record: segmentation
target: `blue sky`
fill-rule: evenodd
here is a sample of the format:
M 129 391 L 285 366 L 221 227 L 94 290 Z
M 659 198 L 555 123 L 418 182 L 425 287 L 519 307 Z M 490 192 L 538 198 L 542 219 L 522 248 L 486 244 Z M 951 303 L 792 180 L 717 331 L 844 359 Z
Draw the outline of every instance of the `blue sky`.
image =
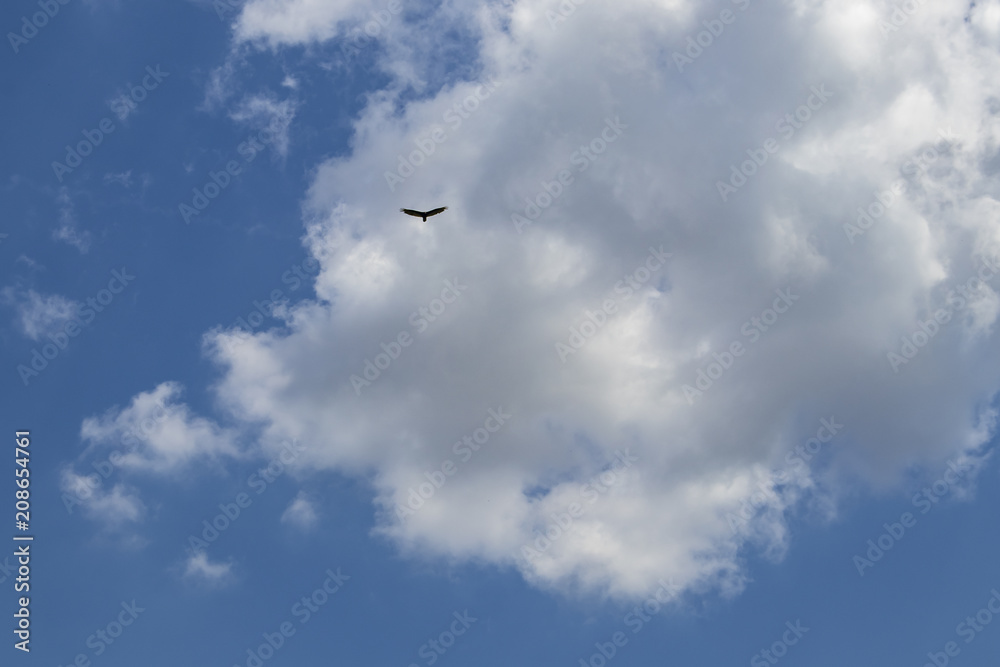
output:
M 4 30 L 0 261 L 1 414 L 9 434 L 30 430 L 30 652 L 17 650 L 9 614 L 5 663 L 40 665 L 560 665 L 994 665 L 1000 642 L 996 461 L 1000 214 L 1000 2 L 746 1 L 444 3 L 274 0 L 131 3 L 109 0 L 17 1 L 0 10 Z M 15 541 L 0 554 L 0 605 L 17 610 Z M 17 463 L 1 467 L 13 537 Z M 449 207 L 425 223 L 398 210 Z

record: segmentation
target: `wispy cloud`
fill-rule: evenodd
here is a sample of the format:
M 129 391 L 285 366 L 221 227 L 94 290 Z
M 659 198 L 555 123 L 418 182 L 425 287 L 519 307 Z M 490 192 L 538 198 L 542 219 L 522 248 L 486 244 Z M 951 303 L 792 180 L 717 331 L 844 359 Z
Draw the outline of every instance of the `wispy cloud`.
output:
M 286 509 L 282 515 L 281 522 L 295 526 L 303 530 L 307 530 L 313 527 L 316 523 L 318 518 L 314 503 L 309 500 L 301 491 Z
M 61 187 L 57 196 L 59 207 L 58 225 L 51 234 L 53 239 L 67 243 L 76 247 L 81 254 L 86 254 L 89 250 L 91 243 L 91 234 L 85 230 L 80 230 L 75 214 L 73 205 L 67 187 Z
M 132 171 L 130 170 L 118 173 L 109 173 L 105 174 L 103 179 L 105 184 L 117 183 L 127 188 L 132 184 Z
M 229 114 L 231 119 L 256 131 L 267 130 L 274 133 L 274 139 L 270 142 L 281 157 L 287 157 L 289 142 L 289 127 L 296 114 L 297 103 L 292 99 L 278 100 L 273 94 L 259 94 L 245 97 Z
M 204 98 L 200 106 L 201 110 L 212 112 L 222 108 L 235 93 L 239 86 L 241 69 L 244 63 L 244 59 L 240 54 L 239 50 L 234 50 L 229 54 L 224 63 L 212 69 L 205 84 Z
M 78 474 L 70 469 L 64 469 L 61 476 L 60 487 L 65 496 L 64 502 L 71 505 L 67 508 L 74 512 L 78 505 L 86 517 L 104 525 L 108 528 L 115 528 L 128 523 L 138 523 L 145 517 L 146 509 L 135 489 L 122 483 L 115 484 L 109 489 L 94 484 L 91 476 Z
M 67 322 L 76 319 L 80 304 L 59 295 L 43 295 L 30 288 L 25 291 L 12 287 L 5 287 L 0 294 L 2 302 L 15 308 L 17 319 L 24 336 L 36 341 L 51 333 L 55 333 L 62 330 Z

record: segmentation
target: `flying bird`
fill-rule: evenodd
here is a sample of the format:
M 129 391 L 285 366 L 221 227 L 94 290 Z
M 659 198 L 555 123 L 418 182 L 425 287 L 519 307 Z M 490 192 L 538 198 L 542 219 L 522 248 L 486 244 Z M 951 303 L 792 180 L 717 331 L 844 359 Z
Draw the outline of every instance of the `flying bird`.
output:
M 436 215 L 446 210 L 449 207 L 441 207 L 425 212 L 423 212 L 409 209 L 401 208 L 400 211 L 412 216 L 421 217 L 424 222 L 426 222 L 428 217 Z

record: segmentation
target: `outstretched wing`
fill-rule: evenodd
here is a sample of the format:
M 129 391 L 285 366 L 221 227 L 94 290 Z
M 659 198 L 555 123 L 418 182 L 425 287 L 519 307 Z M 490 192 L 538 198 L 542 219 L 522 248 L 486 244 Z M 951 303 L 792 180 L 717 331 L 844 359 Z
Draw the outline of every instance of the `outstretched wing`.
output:
M 401 207 L 400 211 L 412 216 L 421 217 L 423 218 L 426 214 L 422 212 L 414 210 L 402 208 Z
M 440 207 L 427 212 L 427 213 L 423 214 L 428 217 L 439 214 L 440 213 L 446 210 L 447 210 L 448 207 Z

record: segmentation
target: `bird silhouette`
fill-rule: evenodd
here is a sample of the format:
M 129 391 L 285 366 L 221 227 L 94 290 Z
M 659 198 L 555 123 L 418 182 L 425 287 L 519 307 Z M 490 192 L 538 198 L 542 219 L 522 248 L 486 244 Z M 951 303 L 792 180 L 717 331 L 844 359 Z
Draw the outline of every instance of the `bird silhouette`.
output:
M 421 217 L 424 222 L 426 222 L 428 217 L 436 215 L 446 210 L 449 207 L 441 207 L 425 212 L 409 209 L 401 208 L 400 211 L 412 216 Z

